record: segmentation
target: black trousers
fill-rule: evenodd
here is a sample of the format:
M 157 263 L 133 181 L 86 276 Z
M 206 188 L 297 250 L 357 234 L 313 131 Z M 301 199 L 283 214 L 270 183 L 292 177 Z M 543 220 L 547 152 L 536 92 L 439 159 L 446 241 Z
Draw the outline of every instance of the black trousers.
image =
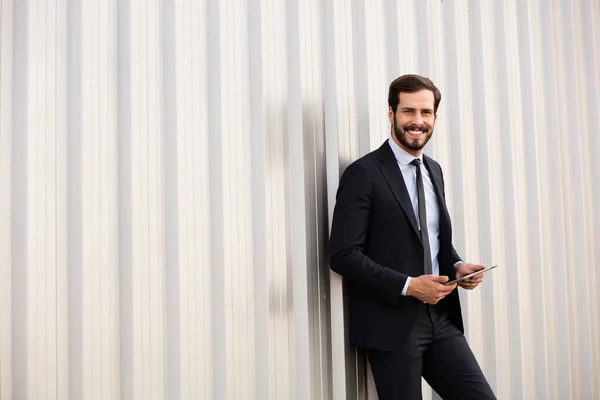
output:
M 405 400 L 422 399 L 421 377 L 424 377 L 431 387 L 445 400 L 458 399 L 463 400 L 470 399 L 479 400 L 496 399 L 475 358 L 464 336 L 449 320 L 445 311 L 438 305 L 422 304 L 413 328 L 403 349 L 399 351 L 389 352 L 365 349 L 370 362 L 378 394 L 380 400 Z

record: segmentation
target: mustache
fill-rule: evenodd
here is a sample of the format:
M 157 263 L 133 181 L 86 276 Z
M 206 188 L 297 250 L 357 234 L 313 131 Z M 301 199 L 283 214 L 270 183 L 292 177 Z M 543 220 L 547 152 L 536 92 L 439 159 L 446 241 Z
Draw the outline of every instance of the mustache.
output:
M 419 130 L 423 132 L 427 132 L 429 130 L 426 125 L 422 125 L 411 124 L 407 125 L 403 128 L 404 131 Z

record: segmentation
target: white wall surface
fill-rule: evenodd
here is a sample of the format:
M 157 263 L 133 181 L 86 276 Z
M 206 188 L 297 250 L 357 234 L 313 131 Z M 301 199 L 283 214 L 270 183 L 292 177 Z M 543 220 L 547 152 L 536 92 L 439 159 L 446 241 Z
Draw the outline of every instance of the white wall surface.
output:
M 600 139 L 600 2 L 596 0 L 353 0 L 0 0 L 0 399 L 330 399 L 377 398 L 363 357 L 347 342 L 342 281 L 327 266 L 328 231 L 340 172 L 353 160 L 380 145 L 389 135 L 386 98 L 389 82 L 405 72 L 430 76 L 442 91 L 442 100 L 436 132 L 426 151 L 443 165 L 457 248 L 466 260 L 501 264 L 476 291 L 461 294 L 468 339 L 499 399 L 592 399 L 600 393 Z

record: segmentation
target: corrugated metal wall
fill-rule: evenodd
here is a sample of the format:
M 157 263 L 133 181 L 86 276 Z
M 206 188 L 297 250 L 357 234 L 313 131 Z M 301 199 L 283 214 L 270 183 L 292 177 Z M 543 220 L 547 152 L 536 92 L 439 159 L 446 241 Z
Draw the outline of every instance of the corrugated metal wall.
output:
M 340 278 L 329 272 L 326 257 L 328 228 L 340 171 L 354 159 L 379 145 L 389 135 L 386 98 L 389 81 L 408 71 L 430 76 L 443 92 L 436 134 L 426 150 L 445 167 L 449 207 L 454 219 L 456 248 L 469 260 L 501 264 L 480 289 L 462 296 L 469 340 L 499 399 L 592 399 L 600 393 L 600 158 L 600 41 L 600 3 L 596 0 L 412 1 L 281 0 L 0 0 L 0 399 L 152 399 L 285 399 L 376 398 L 363 358 L 345 340 L 343 288 Z

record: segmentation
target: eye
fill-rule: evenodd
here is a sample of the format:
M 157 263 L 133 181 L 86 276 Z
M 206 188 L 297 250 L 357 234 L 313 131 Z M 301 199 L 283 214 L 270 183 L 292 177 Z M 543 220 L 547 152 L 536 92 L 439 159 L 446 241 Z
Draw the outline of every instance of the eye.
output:
M 423 113 L 425 115 L 431 115 L 432 113 L 432 111 L 430 110 L 424 110 Z

